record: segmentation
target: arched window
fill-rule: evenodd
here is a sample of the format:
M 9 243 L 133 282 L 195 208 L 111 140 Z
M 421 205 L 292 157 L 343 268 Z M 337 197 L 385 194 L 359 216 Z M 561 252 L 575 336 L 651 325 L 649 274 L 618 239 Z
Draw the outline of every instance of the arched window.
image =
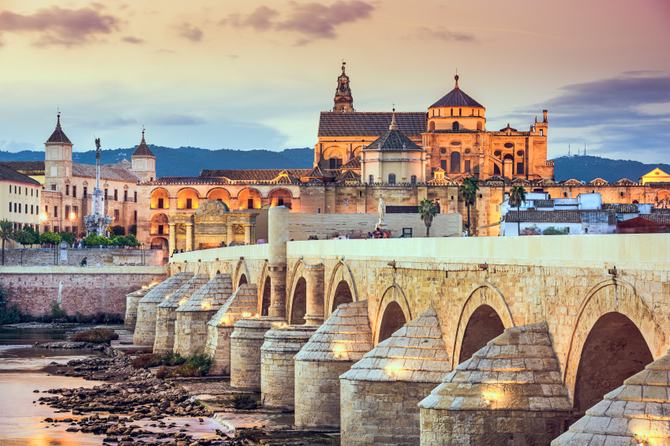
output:
M 374 175 L 369 175 L 369 182 L 370 184 L 374 183 Z
M 460 127 L 458 121 L 454 121 L 452 125 L 452 130 L 459 130 Z
M 452 173 L 456 173 L 460 172 L 460 153 L 455 151 L 451 153 L 450 160 L 450 172 Z
M 462 116 L 462 109 L 459 108 L 459 116 Z
M 433 121 L 431 121 L 429 125 L 429 131 L 434 131 L 435 129 L 435 122 Z
M 393 173 L 389 173 L 388 178 L 388 183 L 391 184 L 395 184 L 396 182 L 396 175 Z
M 482 131 L 483 129 L 482 122 L 478 122 L 477 125 L 477 129 L 478 131 Z
M 540 136 L 544 136 L 543 131 L 541 128 L 540 132 Z
M 411 178 L 411 182 L 412 184 L 416 184 L 417 180 L 417 176 L 416 175 L 412 175 Z
M 494 175 L 501 175 L 501 172 L 499 166 L 496 164 L 494 164 Z

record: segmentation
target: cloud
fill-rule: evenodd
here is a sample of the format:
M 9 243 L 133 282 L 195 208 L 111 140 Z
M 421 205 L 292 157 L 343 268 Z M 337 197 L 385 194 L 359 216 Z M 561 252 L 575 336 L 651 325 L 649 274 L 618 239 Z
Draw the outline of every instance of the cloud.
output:
M 156 124 L 161 125 L 176 126 L 199 125 L 206 124 L 206 121 L 202 118 L 195 116 L 186 115 L 178 114 L 171 114 L 158 118 L 155 122 Z
M 433 41 L 439 40 L 444 41 L 453 41 L 470 42 L 478 40 L 472 34 L 468 34 L 449 31 L 445 28 L 440 26 L 441 27 L 433 28 L 422 27 L 418 28 L 414 38 Z
M 122 41 L 133 44 L 141 44 L 145 42 L 143 39 L 130 36 L 122 38 Z
M 119 29 L 119 19 L 111 15 L 100 13 L 101 5 L 93 4 L 92 7 L 77 9 L 65 9 L 55 6 L 40 9 L 32 15 L 22 15 L 7 11 L 0 12 L 0 32 L 24 33 L 37 35 L 37 40 L 33 43 L 37 46 L 58 45 L 70 46 L 91 43 L 97 35 L 108 34 Z
M 115 127 L 120 126 L 124 126 L 135 125 L 139 124 L 139 121 L 133 118 L 125 119 L 127 118 L 116 118 L 111 121 L 110 122 L 110 126 Z
M 336 37 L 336 27 L 340 25 L 370 18 L 375 8 L 368 3 L 358 0 L 344 1 L 340 0 L 328 6 L 313 2 L 309 3 L 290 3 L 290 9 L 283 14 L 276 10 L 263 5 L 247 15 L 237 14 L 232 14 L 222 21 L 221 24 L 239 27 L 248 27 L 261 31 L 271 30 L 296 32 L 304 36 L 298 41 L 298 45 L 308 43 L 315 39 L 332 39 Z
M 179 35 L 193 42 L 199 42 L 203 39 L 203 34 L 202 30 L 187 23 L 183 23 L 183 24 L 176 27 L 179 31 Z

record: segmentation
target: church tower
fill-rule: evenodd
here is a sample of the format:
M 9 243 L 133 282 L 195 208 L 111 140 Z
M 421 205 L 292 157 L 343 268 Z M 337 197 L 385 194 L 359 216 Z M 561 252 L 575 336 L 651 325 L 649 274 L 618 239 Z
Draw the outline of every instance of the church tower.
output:
M 156 177 L 155 156 L 151 151 L 145 142 L 144 129 L 142 131 L 142 140 L 134 152 L 131 156 L 133 173 L 140 178 L 140 181 L 153 181 Z
M 63 131 L 60 122 L 60 113 L 57 114 L 57 124 L 55 130 L 45 143 L 45 181 L 44 186 L 46 190 L 52 190 L 65 193 L 65 183 L 69 183 L 69 179 L 72 174 L 72 149 L 73 145 Z
M 338 83 L 335 94 L 333 111 L 336 112 L 345 113 L 354 112 L 353 103 L 353 99 L 349 83 L 350 81 L 348 76 L 346 75 L 345 70 L 346 62 L 343 61 L 342 66 L 342 74 L 338 78 Z

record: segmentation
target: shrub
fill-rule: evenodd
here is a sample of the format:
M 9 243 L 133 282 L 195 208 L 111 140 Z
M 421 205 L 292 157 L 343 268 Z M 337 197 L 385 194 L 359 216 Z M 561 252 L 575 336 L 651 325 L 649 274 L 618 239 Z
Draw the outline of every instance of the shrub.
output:
M 60 235 L 50 231 L 46 232 L 45 232 L 40 235 L 40 243 L 42 244 L 46 244 L 55 245 L 59 243 L 60 243 L 61 239 Z
M 60 304 L 56 301 L 52 301 L 50 305 L 51 312 L 51 316 L 54 318 L 62 318 L 66 317 L 66 313 L 65 310 L 61 309 Z
M 568 227 L 558 228 L 551 226 L 552 227 L 548 227 L 542 231 L 543 236 L 544 235 L 566 235 L 570 232 Z
M 164 379 L 168 377 L 170 373 L 169 369 L 167 367 L 163 366 L 161 366 L 156 373 L 156 377 L 159 379 Z
M 164 364 L 168 365 L 169 366 L 174 366 L 183 364 L 187 359 L 183 357 L 178 353 L 171 352 L 167 352 L 169 353 L 166 353 L 162 360 Z
M 23 245 L 27 245 L 40 244 L 40 235 L 38 231 L 27 226 L 20 231 L 15 232 L 16 241 Z
M 160 356 L 149 353 L 147 354 L 142 354 L 133 359 L 132 366 L 137 369 L 140 368 L 148 368 L 160 365 L 161 361 Z
M 188 358 L 184 364 L 184 366 L 196 368 L 202 372 L 202 375 L 206 375 L 209 371 L 213 363 L 213 359 L 208 355 L 204 353 L 199 352 L 195 352 Z
M 72 341 L 78 341 L 98 343 L 110 343 L 111 340 L 115 340 L 119 338 L 119 336 L 114 330 L 99 328 L 92 329 L 77 333 L 72 337 Z
M 70 232 L 60 233 L 61 240 L 69 244 L 67 245 L 71 245 L 75 242 L 76 238 L 76 236 L 72 233 Z
M 83 246 L 100 246 L 100 245 L 104 246 L 108 245 L 109 242 L 107 238 L 103 236 L 99 236 L 94 233 L 90 233 L 82 242 Z
M 209 355 L 200 352 L 196 352 L 187 359 L 176 353 L 168 353 L 161 357 L 157 355 L 142 355 L 133 361 L 133 366 L 135 366 L 135 361 L 144 356 L 151 356 L 155 357 L 157 362 L 149 367 L 161 364 L 168 365 L 178 365 L 178 367 L 170 371 L 165 366 L 158 370 L 162 369 L 160 378 L 175 377 L 196 377 L 205 376 L 211 368 L 213 360 Z M 145 362 L 149 360 L 148 358 L 143 360 Z
M 241 395 L 237 395 L 233 397 L 232 401 L 235 409 L 246 410 L 251 410 L 256 408 L 259 404 L 254 400 L 253 400 L 251 396 L 247 394 L 243 394 Z

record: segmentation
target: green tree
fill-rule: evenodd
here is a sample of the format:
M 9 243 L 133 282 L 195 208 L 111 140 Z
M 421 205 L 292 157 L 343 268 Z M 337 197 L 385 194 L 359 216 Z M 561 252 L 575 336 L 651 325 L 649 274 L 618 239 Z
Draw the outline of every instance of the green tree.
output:
M 60 243 L 61 239 L 60 235 L 56 233 L 50 231 L 46 232 L 45 232 L 40 235 L 40 243 L 43 244 L 55 245 L 59 243 Z
M 101 245 L 105 246 L 109 244 L 109 240 L 104 236 L 99 236 L 93 233 L 91 233 L 81 242 L 85 246 L 97 246 Z
M 438 208 L 434 201 L 424 198 L 420 203 L 419 207 L 419 211 L 420 217 L 424 222 L 427 228 L 426 232 L 426 236 L 429 237 L 429 233 L 432 223 L 434 216 L 438 213 Z
M 511 191 L 509 199 L 509 205 L 517 208 L 517 213 L 518 233 L 519 237 L 521 235 L 520 230 L 520 207 L 522 203 L 525 203 L 526 199 L 526 193 L 525 189 L 521 186 L 514 186 Z
M 113 225 L 115 226 L 110 226 L 110 237 L 115 236 L 124 236 L 125 234 L 125 227 L 121 225 Z
M 478 184 L 478 180 L 474 177 L 469 177 L 465 179 L 460 187 L 461 194 L 463 195 L 467 209 L 468 235 L 470 236 L 472 235 L 470 214 L 471 214 L 470 210 L 471 206 L 475 204 L 477 193 L 479 189 Z
M 6 241 L 14 238 L 13 223 L 6 219 L 2 219 L 0 222 L 0 237 L 2 240 L 2 265 L 6 264 L 5 263 L 5 245 Z
M 19 231 L 15 231 L 15 240 L 19 243 L 23 245 L 31 245 L 40 243 L 40 236 L 38 231 L 28 226 Z
M 61 233 L 61 240 L 71 245 L 75 242 L 76 238 L 74 234 L 70 232 L 65 232 L 67 233 Z

